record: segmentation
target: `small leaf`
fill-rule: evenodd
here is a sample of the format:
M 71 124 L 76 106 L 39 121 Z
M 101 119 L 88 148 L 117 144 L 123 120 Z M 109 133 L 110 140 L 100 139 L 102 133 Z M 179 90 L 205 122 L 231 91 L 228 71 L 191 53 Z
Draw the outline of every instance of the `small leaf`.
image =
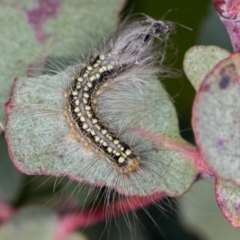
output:
M 187 51 L 185 55 L 183 65 L 185 73 L 192 84 L 194 86 L 195 90 L 198 90 L 203 80 L 209 71 L 219 62 L 230 55 L 230 54 L 231 53 L 224 49 L 220 48 L 216 46 L 194 46 Z
M 239 73 L 240 59 L 240 54 L 232 54 L 230 57 L 224 60 L 214 67 L 214 68 L 207 76 L 202 83 L 195 99 L 193 110 L 193 127 L 195 134 L 197 145 L 200 150 L 201 155 L 206 162 L 216 174 L 218 176 L 224 179 L 233 181 L 240 184 L 240 132 L 240 126 L 239 122 L 240 112 L 240 77 Z
M 232 225 L 233 227 L 240 228 L 240 188 L 234 183 L 230 181 L 226 181 L 221 179 L 217 179 L 215 185 L 216 200 L 223 214 Z
M 32 206 L 30 207 L 25 207 L 20 210 L 7 222 L 2 225 L 0 229 L 0 233 L 1 239 L 22 240 L 32 239 L 37 240 L 53 240 L 56 228 L 57 222 L 57 215 L 49 209 L 37 206 Z

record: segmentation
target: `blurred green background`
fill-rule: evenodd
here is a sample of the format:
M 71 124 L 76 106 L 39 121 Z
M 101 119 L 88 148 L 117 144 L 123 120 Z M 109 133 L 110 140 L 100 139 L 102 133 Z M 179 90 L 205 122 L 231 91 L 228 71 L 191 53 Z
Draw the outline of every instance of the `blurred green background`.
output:
M 217 210 L 211 204 L 214 204 L 213 195 L 213 182 L 206 181 L 197 185 L 193 194 L 189 193 L 188 196 L 181 198 L 180 204 L 173 199 L 166 199 L 162 204 L 164 211 L 153 206 L 147 208 L 149 215 L 142 210 L 137 212 L 137 219 L 133 220 L 131 216 L 118 218 L 108 223 L 107 228 L 105 223 L 101 223 L 95 226 L 87 228 L 83 231 L 90 240 L 99 239 L 111 239 L 115 240 L 122 239 L 175 240 L 218 240 L 225 239 L 223 234 L 214 236 L 205 232 L 204 228 L 188 228 L 188 223 L 183 224 L 185 212 L 180 213 L 179 209 L 187 210 L 188 206 L 195 215 L 207 213 L 212 212 L 214 215 Z M 160 19 L 164 18 L 177 23 L 177 33 L 171 38 L 176 52 L 171 59 L 170 63 L 174 69 L 182 69 L 182 64 L 185 52 L 192 46 L 198 44 L 208 45 L 213 44 L 231 50 L 229 39 L 225 29 L 219 20 L 209 0 L 129 0 L 123 12 L 124 14 L 143 13 L 148 15 L 156 19 Z M 8 160 L 0 170 L 0 181 L 7 181 L 10 185 L 6 188 L 11 189 L 11 182 L 18 178 L 21 187 L 15 191 L 18 196 L 16 202 L 16 196 L 8 195 L 5 200 L 12 201 L 15 206 L 19 206 L 26 203 L 36 201 L 44 205 L 44 202 L 53 202 L 57 200 L 54 197 L 53 188 L 55 181 L 53 178 L 24 176 L 18 173 Z M 165 79 L 163 82 L 167 90 L 172 97 L 178 113 L 181 132 L 184 138 L 191 142 L 194 142 L 191 126 L 191 109 L 195 92 L 183 73 L 179 79 Z M 1 135 L 0 148 L 3 159 L 9 159 L 5 155 L 7 156 L 6 145 Z M 239 233 L 235 231 L 231 234 L 231 230 L 227 239 L 240 239 Z M 131 222 L 132 227 L 137 230 L 134 234 L 129 227 L 129 222 Z M 199 198 L 204 202 L 203 206 L 196 202 Z M 223 224 L 229 225 L 223 218 Z M 209 204 L 210 208 L 205 208 Z M 210 198 L 209 203 L 206 199 Z M 5 174 L 9 172 L 12 174 Z

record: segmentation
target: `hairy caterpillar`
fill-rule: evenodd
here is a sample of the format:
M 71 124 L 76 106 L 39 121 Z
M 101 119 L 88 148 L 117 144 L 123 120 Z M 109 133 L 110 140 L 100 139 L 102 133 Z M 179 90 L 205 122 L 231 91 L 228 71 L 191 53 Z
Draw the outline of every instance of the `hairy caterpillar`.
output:
M 7 107 L 9 111 L 9 116 L 6 131 L 9 147 L 15 150 L 10 152 L 16 165 L 24 172 L 32 174 L 42 174 L 59 176 L 67 176 L 78 182 L 86 182 L 96 186 L 107 186 L 109 196 L 112 188 L 125 196 L 145 196 L 159 192 L 174 196 L 186 190 L 189 186 L 189 180 L 195 177 L 195 170 L 185 172 L 184 166 L 190 165 L 181 153 L 174 152 L 169 149 L 159 146 L 133 133 L 135 128 L 145 128 L 173 138 L 178 138 L 178 129 L 175 112 L 172 108 L 172 104 L 157 78 L 158 71 L 164 71 L 162 63 L 168 38 L 174 29 L 174 24 L 170 22 L 159 21 L 149 18 L 124 25 L 99 47 L 95 49 L 81 62 L 52 77 L 44 76 L 37 78 L 26 78 L 18 79 Z M 153 45 L 154 39 L 158 40 L 157 44 Z M 105 205 L 109 205 L 109 198 Z
M 133 152 L 128 144 L 119 139 L 114 132 L 110 132 L 99 119 L 100 115 L 97 110 L 97 105 L 98 97 L 101 93 L 104 84 L 105 89 L 112 82 L 120 80 L 116 79 L 127 71 L 130 78 L 135 65 L 139 67 L 143 64 L 148 64 L 149 58 L 146 53 L 152 42 L 154 37 L 166 37 L 171 33 L 172 24 L 167 22 L 156 21 L 144 26 L 138 26 L 134 29 L 132 25 L 127 27 L 118 35 L 119 39 L 111 39 L 103 51 L 106 55 L 101 54 L 91 59 L 88 65 L 80 68 L 76 66 L 75 75 L 71 78 L 73 79 L 66 94 L 66 108 L 69 109 L 66 115 L 68 119 L 70 126 L 76 126 L 73 131 L 79 132 L 82 137 L 82 141 L 88 141 L 92 147 L 98 150 L 99 154 L 104 153 L 106 158 L 120 174 L 128 174 L 137 169 L 141 160 L 139 154 Z M 126 38 L 126 42 L 121 39 Z M 133 30 L 129 31 L 130 26 Z M 126 81 L 124 79 L 120 81 Z

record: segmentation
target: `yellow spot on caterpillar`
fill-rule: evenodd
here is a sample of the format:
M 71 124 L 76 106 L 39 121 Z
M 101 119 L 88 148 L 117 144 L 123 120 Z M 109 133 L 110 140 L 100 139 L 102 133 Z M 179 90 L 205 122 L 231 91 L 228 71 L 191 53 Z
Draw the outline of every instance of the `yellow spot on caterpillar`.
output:
M 88 98 L 89 98 L 89 94 L 88 93 L 84 93 L 83 96 L 83 97 Z
M 96 79 L 99 79 L 101 75 L 98 73 L 95 74 Z
M 107 150 L 110 154 L 111 153 L 113 149 L 110 147 L 108 147 Z
M 89 66 L 86 68 L 90 71 L 94 69 L 90 66 Z
M 105 56 L 104 55 L 100 55 L 99 59 L 102 60 L 106 59 L 105 58 Z
M 93 81 L 97 78 L 95 76 L 91 76 L 90 79 L 90 81 Z
M 118 145 L 119 144 L 119 140 L 115 140 L 113 141 L 115 145 Z
M 77 81 L 82 82 L 83 80 L 83 78 L 82 77 L 78 77 L 77 80 Z
M 89 118 L 92 118 L 92 113 L 90 111 L 86 111 L 86 115 L 87 114 Z
M 96 136 L 95 139 L 96 142 L 99 142 L 100 141 L 100 137 L 98 136 Z
M 80 112 L 80 108 L 78 107 L 77 106 L 74 110 L 74 112 L 77 112 L 75 113 Z
M 111 64 L 107 66 L 108 71 L 109 70 L 112 70 L 113 68 L 113 66 Z
M 80 119 L 81 122 L 85 122 L 85 118 L 82 116 Z
M 97 125 L 93 125 L 99 130 L 101 129 L 100 125 L 96 124 Z
M 118 158 L 118 162 L 121 163 L 123 163 L 125 159 L 125 158 L 121 156 L 121 157 Z
M 82 127 L 82 128 L 86 130 L 88 127 L 87 123 L 84 123 Z
M 92 83 L 90 82 L 88 82 L 87 85 L 90 89 L 92 87 Z
M 113 140 L 112 135 L 111 137 L 108 133 L 106 136 L 109 140 Z
M 96 124 L 98 122 L 97 119 L 93 119 L 92 122 L 94 124 Z
M 107 131 L 108 130 L 104 129 L 101 131 L 104 136 L 107 132 Z
M 76 105 L 79 105 L 80 103 L 79 99 L 78 101 L 77 99 L 75 102 Z
M 86 104 L 85 109 L 86 111 L 91 110 L 91 107 L 87 105 Z
M 73 91 L 72 94 L 74 96 L 78 95 L 78 91 Z
M 128 157 L 131 153 L 131 150 L 127 149 L 125 152 L 125 153 Z

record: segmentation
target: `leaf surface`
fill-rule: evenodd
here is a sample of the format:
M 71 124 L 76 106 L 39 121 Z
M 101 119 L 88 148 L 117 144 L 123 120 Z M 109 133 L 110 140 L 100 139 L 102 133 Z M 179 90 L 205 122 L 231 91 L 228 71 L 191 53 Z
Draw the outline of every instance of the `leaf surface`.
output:
M 8 99 L 14 78 L 29 75 L 36 75 L 37 70 L 43 69 L 49 56 L 62 57 L 69 57 L 73 60 L 79 57 L 84 49 L 91 47 L 93 42 L 97 41 L 102 38 L 105 33 L 116 26 L 117 18 L 123 4 L 123 0 L 109 0 L 101 1 L 95 0 L 91 1 L 85 0 L 59 1 L 61 0 L 33 1 L 24 0 L 20 2 L 15 0 L 0 2 L 0 20 L 1 24 L 0 45 L 0 70 L 1 74 L 0 83 L 0 129 L 4 126 L 6 118 L 4 108 L 4 104 Z M 57 69 L 66 65 L 58 60 L 57 65 L 51 67 Z
M 201 85 L 194 102 L 193 113 L 193 126 L 197 143 L 202 157 L 215 173 L 218 176 L 224 179 L 233 181 L 240 184 L 240 132 L 239 115 L 240 117 L 240 100 L 239 96 L 240 92 L 240 76 L 239 72 L 240 56 L 239 54 L 232 54 L 230 57 L 217 64 L 204 80 Z

